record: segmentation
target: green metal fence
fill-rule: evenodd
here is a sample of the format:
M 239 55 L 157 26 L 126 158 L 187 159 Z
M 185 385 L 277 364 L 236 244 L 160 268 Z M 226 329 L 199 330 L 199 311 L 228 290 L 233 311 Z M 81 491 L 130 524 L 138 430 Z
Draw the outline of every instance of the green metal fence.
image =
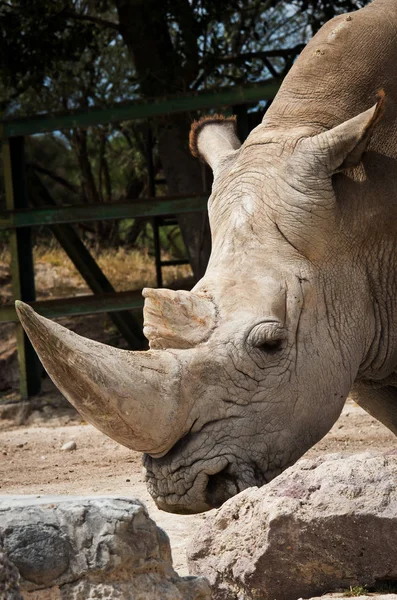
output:
M 272 99 L 278 90 L 279 82 L 271 81 L 265 83 L 173 97 L 115 105 L 111 108 L 69 112 L 62 114 L 42 114 L 24 118 L 6 119 L 0 122 L 0 131 L 7 211 L 0 213 L 0 230 L 10 230 L 10 239 L 12 287 L 13 300 L 19 299 L 29 303 L 42 315 L 52 317 L 107 312 L 132 348 L 141 348 L 144 342 L 141 321 L 129 311 L 142 310 L 143 301 L 139 291 L 116 293 L 73 227 L 73 223 L 110 219 L 145 217 L 150 218 L 206 210 L 207 197 L 202 195 L 186 197 L 162 197 L 109 205 L 57 206 L 36 174 L 27 170 L 25 159 L 24 140 L 25 136 L 76 127 L 84 127 L 136 119 L 146 119 L 181 112 L 214 109 L 230 106 L 236 107 Z M 32 227 L 44 225 L 49 227 L 79 271 L 92 291 L 93 295 L 66 299 L 36 302 L 32 250 Z M 16 322 L 16 330 L 20 377 L 21 397 L 26 398 L 39 392 L 41 383 L 41 367 L 37 357 L 18 320 L 13 304 L 0 306 L 0 322 L 12 321 Z

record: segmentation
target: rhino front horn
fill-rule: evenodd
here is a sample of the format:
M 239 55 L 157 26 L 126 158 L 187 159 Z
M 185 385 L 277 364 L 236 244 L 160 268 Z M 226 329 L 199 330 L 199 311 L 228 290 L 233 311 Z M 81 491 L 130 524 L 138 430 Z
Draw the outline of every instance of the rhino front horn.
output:
M 166 351 L 132 352 L 118 349 L 84 338 L 37 314 L 30 306 L 18 301 L 16 307 L 21 322 L 51 379 L 69 401 L 85 419 L 110 437 L 129 448 L 156 456 L 164 455 L 186 431 L 186 417 L 188 410 L 180 406 L 179 389 L 180 366 L 176 356 Z

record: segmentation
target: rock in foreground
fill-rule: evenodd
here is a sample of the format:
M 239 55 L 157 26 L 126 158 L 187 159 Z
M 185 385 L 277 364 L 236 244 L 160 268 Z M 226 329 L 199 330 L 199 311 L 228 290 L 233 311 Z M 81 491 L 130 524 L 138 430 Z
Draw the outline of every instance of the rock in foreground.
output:
M 146 508 L 137 500 L 122 498 L 94 498 L 9 496 L 0 499 L 0 526 L 4 534 L 4 546 L 9 558 L 19 570 L 21 591 L 30 597 L 29 592 L 35 592 L 34 598 L 55 598 L 71 600 L 83 600 L 98 598 L 131 600 L 210 600 L 209 584 L 203 579 L 192 577 L 180 578 L 173 568 L 169 541 L 167 535 L 149 518 Z
M 349 595 L 347 590 L 347 593 L 343 595 L 339 593 L 322 595 L 321 597 L 315 597 L 308 600 L 345 600 L 349 597 L 354 597 L 354 600 L 397 600 L 397 594 L 376 594 L 372 593 L 369 595 L 359 595 L 361 596 L 353 595 Z
M 373 587 L 385 581 L 397 581 L 397 452 L 387 455 L 372 455 L 368 453 L 352 456 L 333 455 L 314 460 L 302 460 L 264 487 L 246 490 L 223 505 L 212 518 L 208 518 L 188 550 L 190 573 L 205 574 L 213 586 L 213 600 L 293 600 L 310 597 L 359 585 Z
M 3 548 L 3 536 L 0 530 L 0 599 L 9 600 L 23 600 L 23 599 L 20 593 L 19 580 L 19 572 L 9 559 Z

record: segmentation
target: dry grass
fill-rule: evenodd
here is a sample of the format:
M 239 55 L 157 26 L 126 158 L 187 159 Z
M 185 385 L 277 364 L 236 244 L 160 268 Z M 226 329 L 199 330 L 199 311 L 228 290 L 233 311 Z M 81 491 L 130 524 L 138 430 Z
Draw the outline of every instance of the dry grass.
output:
M 97 257 L 98 262 L 101 268 L 117 290 L 121 291 L 133 289 L 140 289 L 146 286 L 156 286 L 155 265 L 154 258 L 145 253 L 134 250 L 128 251 L 122 248 L 116 250 L 109 250 L 102 253 Z M 163 268 L 163 273 L 164 285 L 169 285 L 174 281 L 192 276 L 190 265 L 180 265 Z
M 59 245 L 54 243 L 49 247 L 38 246 L 34 248 L 35 281 L 38 299 L 63 297 L 90 292 L 82 277 Z M 155 267 L 154 258 L 141 251 L 120 248 L 107 250 L 93 255 L 116 291 L 122 291 L 140 289 L 146 286 L 156 286 Z M 192 275 L 189 264 L 180 266 L 166 267 L 163 271 L 164 285 L 167 286 L 177 280 L 184 279 Z M 0 255 L 0 266 L 8 272 L 10 264 L 10 256 L 8 250 L 1 250 Z M 7 297 L 11 290 L 7 289 Z M 1 292 L 6 292 L 4 288 Z
M 0 247 L 0 264 L 4 264 L 9 265 L 10 263 L 10 255 L 9 251 L 7 247 Z

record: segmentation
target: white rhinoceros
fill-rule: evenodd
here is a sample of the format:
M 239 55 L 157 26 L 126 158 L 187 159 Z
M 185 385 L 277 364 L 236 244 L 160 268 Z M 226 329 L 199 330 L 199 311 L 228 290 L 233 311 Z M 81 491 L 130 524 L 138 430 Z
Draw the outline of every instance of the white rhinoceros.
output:
M 233 121 L 209 118 L 194 125 L 191 143 L 194 152 L 205 159 L 214 170 L 214 184 L 209 206 L 213 246 L 207 272 L 191 292 L 146 289 L 146 333 L 152 347 L 147 353 L 122 351 L 80 337 L 35 314 L 29 307 L 18 304 L 21 320 L 53 381 L 87 420 L 120 443 L 143 452 L 150 492 L 161 509 L 178 512 L 199 512 L 218 505 L 246 487 L 267 483 L 325 435 L 338 417 L 353 383 L 358 403 L 397 434 L 397 186 L 397 0 L 378 0 L 354 14 L 339 16 L 324 26 L 300 55 L 260 126 L 253 130 L 243 145 L 237 140 Z

